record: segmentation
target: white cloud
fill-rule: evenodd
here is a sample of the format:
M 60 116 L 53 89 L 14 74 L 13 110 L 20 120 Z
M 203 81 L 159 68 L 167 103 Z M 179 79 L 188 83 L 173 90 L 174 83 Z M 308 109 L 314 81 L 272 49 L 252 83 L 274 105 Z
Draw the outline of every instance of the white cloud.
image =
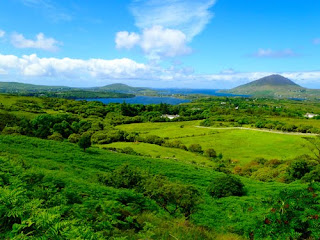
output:
M 298 56 L 293 50 L 289 49 L 279 50 L 265 49 L 259 49 L 257 52 L 252 55 L 253 57 L 264 58 L 279 58 L 294 57 Z
M 116 79 L 129 78 L 133 78 L 142 76 L 148 68 L 147 66 L 126 58 L 110 60 L 98 59 L 91 59 L 87 60 L 66 58 L 58 59 L 60 58 L 40 58 L 35 54 L 29 55 L 25 55 L 20 58 L 13 55 L 0 55 L 0 68 L 8 72 L 14 72 L 19 75 L 23 76 L 38 77 L 68 78 L 112 78 Z
M 11 36 L 11 43 L 17 48 L 29 48 L 40 49 L 48 51 L 55 51 L 59 49 L 58 46 L 62 44 L 53 38 L 48 38 L 42 33 L 37 34 L 35 40 L 27 39 L 21 34 L 17 33 L 13 33 Z
M 192 51 L 187 45 L 187 41 L 186 37 L 184 33 L 178 30 L 172 29 L 166 29 L 161 26 L 154 26 L 148 29 L 144 29 L 141 35 L 134 33 L 122 32 L 118 32 L 116 36 L 116 44 L 117 48 L 123 48 L 130 49 L 135 46 L 139 46 L 147 56 L 150 59 L 156 60 L 162 57 L 175 57 L 175 56 L 188 54 Z
M 313 40 L 313 42 L 315 45 L 319 45 L 320 43 L 320 38 L 317 38 Z
M 205 27 L 209 22 L 213 15 L 210 11 L 210 8 L 215 4 L 216 0 L 150 0 L 137 0 L 132 3 L 131 10 L 135 19 L 136 26 L 142 29 L 150 28 L 156 25 L 164 26 L 162 27 L 167 28 L 177 29 L 183 32 L 187 37 L 188 41 L 192 40 L 192 38 L 200 33 Z
M 140 35 L 136 33 L 129 33 L 126 31 L 121 31 L 123 32 L 118 32 L 116 35 L 116 41 L 115 39 L 116 45 L 116 47 L 119 49 L 123 48 L 130 49 L 132 48 L 139 43 L 140 39 Z
M 4 37 L 5 35 L 5 31 L 4 31 L 0 29 L 0 38 Z
M 147 56 L 148 58 L 153 60 L 165 57 L 175 57 L 181 55 L 189 54 L 191 52 L 191 48 L 187 46 L 195 36 L 202 32 L 205 27 L 209 22 L 213 15 L 210 11 L 210 8 L 215 4 L 215 0 L 138 0 L 134 0 L 131 6 L 131 11 L 135 19 L 136 26 L 140 29 L 140 33 L 130 33 L 126 31 L 117 32 L 115 42 L 118 49 L 123 48 L 130 49 L 135 46 L 139 46 Z

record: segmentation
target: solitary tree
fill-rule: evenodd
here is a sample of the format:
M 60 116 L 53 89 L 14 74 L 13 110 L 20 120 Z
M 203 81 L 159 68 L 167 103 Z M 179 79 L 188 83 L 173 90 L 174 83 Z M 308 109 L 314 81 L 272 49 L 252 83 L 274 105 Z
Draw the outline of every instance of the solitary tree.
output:
M 91 146 L 91 139 L 90 135 L 86 134 L 83 134 L 80 139 L 78 143 L 78 144 L 81 149 L 82 147 L 84 151 Z

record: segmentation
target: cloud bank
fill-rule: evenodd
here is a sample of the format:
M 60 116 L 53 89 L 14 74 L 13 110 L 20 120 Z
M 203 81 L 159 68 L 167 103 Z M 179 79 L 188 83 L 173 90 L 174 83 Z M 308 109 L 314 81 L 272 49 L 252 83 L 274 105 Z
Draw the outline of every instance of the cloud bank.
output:
M 168 87 L 168 85 L 178 87 L 216 88 L 226 88 L 233 87 L 272 74 L 280 74 L 305 86 L 309 86 L 316 83 L 319 88 L 320 71 L 298 72 L 250 72 L 244 73 L 228 69 L 217 74 L 197 74 L 190 68 L 175 67 L 163 68 L 158 66 L 143 64 L 127 58 L 107 60 L 105 59 L 87 59 L 89 60 L 66 58 L 41 58 L 34 54 L 18 57 L 14 55 L 6 55 L 0 54 L 0 71 L 1 79 L 5 79 L 8 81 L 16 81 L 16 79 L 23 79 L 28 82 L 52 85 L 92 86 L 103 85 L 113 82 L 121 82 L 133 85 L 160 87 Z

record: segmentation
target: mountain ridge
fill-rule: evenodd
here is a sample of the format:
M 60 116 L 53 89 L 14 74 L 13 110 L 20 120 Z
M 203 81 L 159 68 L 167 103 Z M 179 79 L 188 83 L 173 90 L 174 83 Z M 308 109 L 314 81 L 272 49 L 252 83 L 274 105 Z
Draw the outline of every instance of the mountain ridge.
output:
M 264 85 L 273 86 L 293 86 L 302 88 L 304 88 L 299 85 L 295 83 L 291 80 L 282 76 L 277 74 L 273 74 L 248 83 L 237 87 L 237 88 L 241 87 L 250 86 L 266 86 Z
M 273 74 L 250 82 L 236 87 L 229 90 L 226 90 L 222 92 L 240 95 L 248 95 L 256 97 L 261 97 L 282 98 L 295 98 L 302 99 L 315 98 L 320 97 L 320 90 L 314 89 L 308 89 L 301 86 L 289 79 L 277 74 Z

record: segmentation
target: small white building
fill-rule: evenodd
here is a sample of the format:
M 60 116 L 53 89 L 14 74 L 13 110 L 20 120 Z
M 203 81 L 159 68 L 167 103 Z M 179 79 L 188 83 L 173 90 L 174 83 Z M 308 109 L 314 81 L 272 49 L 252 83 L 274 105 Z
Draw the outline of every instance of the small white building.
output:
M 307 113 L 303 116 L 307 118 L 312 118 L 316 116 L 318 116 L 318 114 L 308 113 Z
M 180 117 L 180 115 L 170 115 L 166 114 L 161 116 L 163 117 L 161 118 L 169 118 L 170 120 Z

